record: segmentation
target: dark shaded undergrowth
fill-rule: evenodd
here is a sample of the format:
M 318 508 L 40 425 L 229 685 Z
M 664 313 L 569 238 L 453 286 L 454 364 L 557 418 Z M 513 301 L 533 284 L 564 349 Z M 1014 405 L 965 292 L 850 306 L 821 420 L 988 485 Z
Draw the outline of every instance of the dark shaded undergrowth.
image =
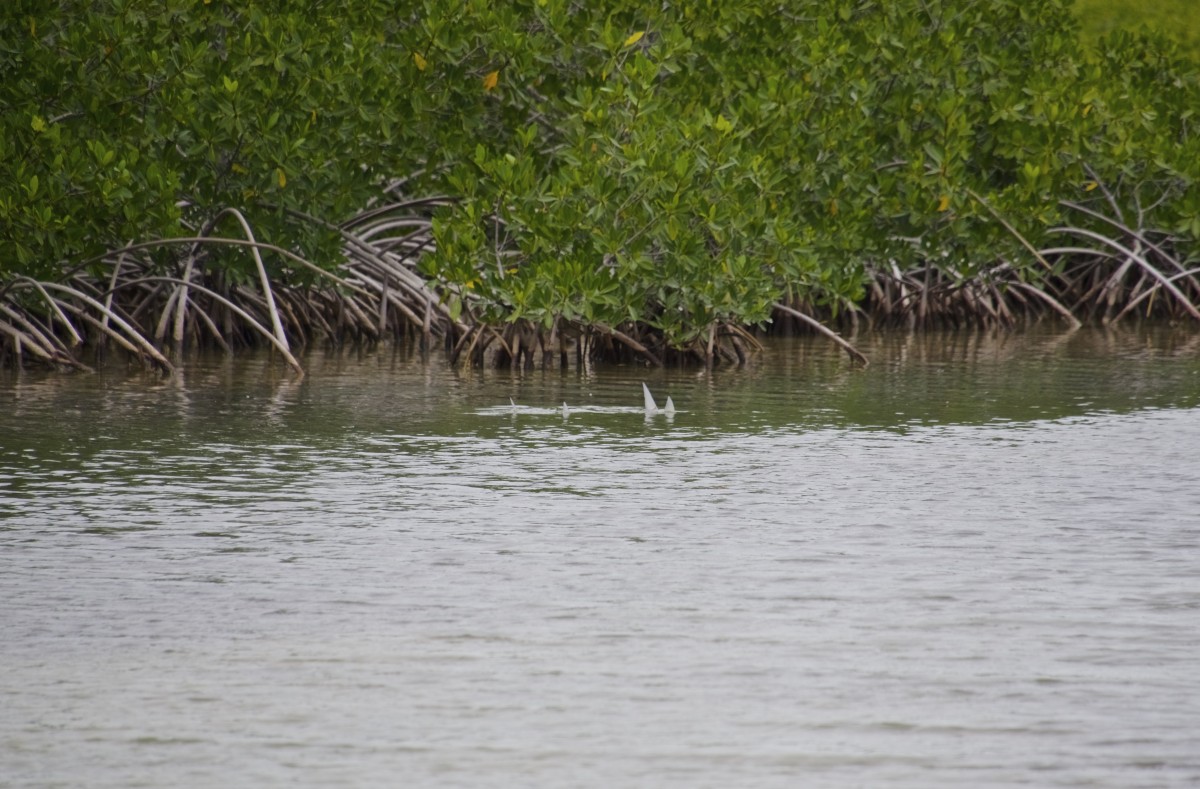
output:
M 1074 325 L 1142 320 L 1200 323 L 1200 269 L 1181 260 L 1170 236 L 1123 220 L 1113 203 L 1107 215 L 1098 207 L 1069 203 L 1066 208 L 1090 219 L 1101 218 L 1109 233 L 1064 224 L 1051 232 L 1062 244 L 1030 250 L 1042 267 L 1037 279 L 1003 262 L 970 278 L 955 277 L 939 265 L 902 269 L 895 265 L 869 267 L 864 299 L 837 314 L 820 305 L 783 297 L 773 306 L 770 320 L 756 324 L 714 323 L 709 334 L 684 347 L 672 346 L 654 326 L 638 321 L 612 325 L 559 320 L 548 328 L 530 321 L 489 322 L 472 314 L 470 290 L 426 277 L 420 262 L 435 249 L 431 215 L 452 202 L 448 197 L 384 204 L 335 227 L 343 240 L 344 262 L 330 272 L 281 247 L 260 242 L 243 216 L 230 209 L 209 227 L 240 229 L 238 236 L 209 234 L 131 245 L 112 251 L 56 282 L 15 276 L 0 290 L 0 364 L 41 364 L 84 371 L 112 350 L 170 373 L 174 353 L 189 347 L 243 348 L 269 346 L 299 374 L 298 349 L 314 343 L 351 344 L 408 341 L 428 350 L 441 346 L 455 365 L 564 367 L 584 361 L 637 362 L 653 366 L 743 364 L 759 350 L 759 337 L 773 333 L 821 332 L 861 363 L 869 361 L 844 337 L 875 328 L 997 327 L 1014 329 L 1039 320 Z M 211 265 L 213 252 L 240 251 L 252 264 L 253 276 L 234 279 L 226 266 Z M 164 247 L 176 250 L 174 266 L 164 266 L 154 254 Z M 284 261 L 284 277 L 269 274 L 264 257 Z

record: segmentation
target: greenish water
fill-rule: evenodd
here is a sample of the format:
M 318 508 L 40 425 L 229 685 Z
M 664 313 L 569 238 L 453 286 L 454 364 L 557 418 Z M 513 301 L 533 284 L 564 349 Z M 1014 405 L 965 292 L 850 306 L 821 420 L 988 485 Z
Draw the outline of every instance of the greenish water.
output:
M 161 445 L 234 435 L 268 440 L 277 433 L 339 440 L 382 432 L 435 436 L 509 431 L 511 425 L 490 412 L 514 400 L 521 408 L 557 409 L 566 401 L 573 413 L 585 407 L 641 408 L 640 382 L 647 381 L 662 402 L 669 393 L 685 412 L 670 426 L 682 433 L 830 428 L 904 430 L 921 425 L 1016 423 L 1088 414 L 1159 408 L 1190 408 L 1200 404 L 1200 337 L 1192 332 L 1083 330 L 1072 333 L 981 334 L 967 333 L 869 336 L 858 341 L 873 361 L 865 371 L 851 365 L 830 344 L 815 338 L 775 339 L 754 363 L 743 368 L 654 371 L 638 366 L 559 371 L 447 370 L 443 363 L 385 349 L 367 353 L 315 353 L 305 360 L 310 375 L 300 380 L 265 355 L 197 359 L 174 378 L 121 368 L 89 376 L 0 371 L 0 386 L 11 420 L 4 424 L 9 451 L 25 442 L 95 445 L 144 439 Z M 580 415 L 566 427 L 584 430 L 594 426 L 629 435 L 644 435 L 647 425 L 620 413 Z M 552 419 L 528 425 L 555 426 Z
M 637 367 L 545 372 L 459 371 L 393 351 L 310 355 L 302 381 L 265 356 L 196 358 L 173 380 L 121 368 L 89 376 L 0 373 L 0 786 L 394 785 L 419 786 L 1188 786 L 1200 781 L 1200 684 L 1194 672 L 1200 620 L 1200 335 L 1181 331 L 1068 332 L 896 335 L 858 340 L 873 365 L 859 370 L 818 339 L 777 340 L 746 369 L 650 371 Z M 679 408 L 674 417 L 641 413 L 641 381 Z

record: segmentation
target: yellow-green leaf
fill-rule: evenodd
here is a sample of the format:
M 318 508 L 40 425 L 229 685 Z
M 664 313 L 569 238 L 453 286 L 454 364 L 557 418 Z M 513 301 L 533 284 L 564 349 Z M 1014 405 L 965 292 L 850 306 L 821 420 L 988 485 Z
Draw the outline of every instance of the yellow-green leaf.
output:
M 420 53 L 414 52 L 413 55 L 413 61 L 419 71 L 424 71 L 428 65 L 427 61 Z
M 33 115 L 31 121 L 31 127 L 36 132 L 44 132 L 47 128 L 46 120 L 37 115 Z
M 282 188 L 286 187 L 287 180 L 285 172 L 281 168 L 277 168 L 276 171 L 277 179 L 279 187 Z
M 486 75 L 483 80 L 483 86 L 486 92 L 493 89 L 497 86 L 499 77 L 499 70 L 493 71 Z
M 623 46 L 628 47 L 633 45 L 640 41 L 644 35 L 644 31 L 638 31 L 631 35 L 624 41 Z
M 1098 187 L 1098 183 L 1095 181 L 1088 181 L 1084 187 L 1085 191 L 1092 191 Z
M 951 201 L 949 196 L 943 195 L 940 198 L 937 211 L 942 212 L 946 211 L 949 209 Z

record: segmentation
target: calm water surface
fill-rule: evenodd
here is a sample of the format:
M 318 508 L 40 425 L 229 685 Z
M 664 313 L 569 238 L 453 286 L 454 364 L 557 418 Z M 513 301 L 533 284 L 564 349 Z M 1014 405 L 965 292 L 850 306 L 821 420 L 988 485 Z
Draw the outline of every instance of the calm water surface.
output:
M 757 787 L 1182 787 L 1200 782 L 1200 335 L 1083 331 L 1072 334 L 931 335 L 864 340 L 873 366 L 858 371 L 819 341 L 778 340 L 747 370 L 654 372 L 631 367 L 548 373 L 458 372 L 392 351 L 312 355 L 302 382 L 265 357 L 197 359 L 172 381 L 122 369 L 89 376 L 0 373 L 0 787 L 322 786 Z M 641 379 L 680 408 L 673 420 L 639 414 Z

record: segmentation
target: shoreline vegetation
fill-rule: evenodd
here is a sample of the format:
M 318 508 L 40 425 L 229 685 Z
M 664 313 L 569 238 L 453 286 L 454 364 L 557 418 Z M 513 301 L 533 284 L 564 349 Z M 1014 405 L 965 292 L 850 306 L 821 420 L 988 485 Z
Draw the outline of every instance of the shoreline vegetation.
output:
M 744 363 L 767 332 L 820 332 L 864 364 L 852 336 L 872 327 L 1015 326 L 1042 320 L 1073 324 L 1146 320 L 1200 324 L 1200 65 L 1164 35 L 1116 31 L 1086 48 L 1068 3 L 958 0 L 744 2 L 716 8 L 614 2 L 602 11 L 569 2 L 402 4 L 364 1 L 351 16 L 320 5 L 301 13 L 284 4 L 63 2 L 14 2 L 0 15 L 0 364 L 88 369 L 113 348 L 169 373 L 175 350 L 270 346 L 300 374 L 297 347 L 402 340 L 446 349 L 451 365 L 553 366 L 593 359 L 661 365 Z
M 1200 6 L 1188 0 L 1083 0 L 1075 0 L 1072 6 L 1073 13 L 1080 22 L 1084 42 L 1093 45 L 1099 44 L 1104 36 L 1119 30 L 1136 31 L 1143 28 L 1168 37 L 1196 56 L 1200 51 Z

